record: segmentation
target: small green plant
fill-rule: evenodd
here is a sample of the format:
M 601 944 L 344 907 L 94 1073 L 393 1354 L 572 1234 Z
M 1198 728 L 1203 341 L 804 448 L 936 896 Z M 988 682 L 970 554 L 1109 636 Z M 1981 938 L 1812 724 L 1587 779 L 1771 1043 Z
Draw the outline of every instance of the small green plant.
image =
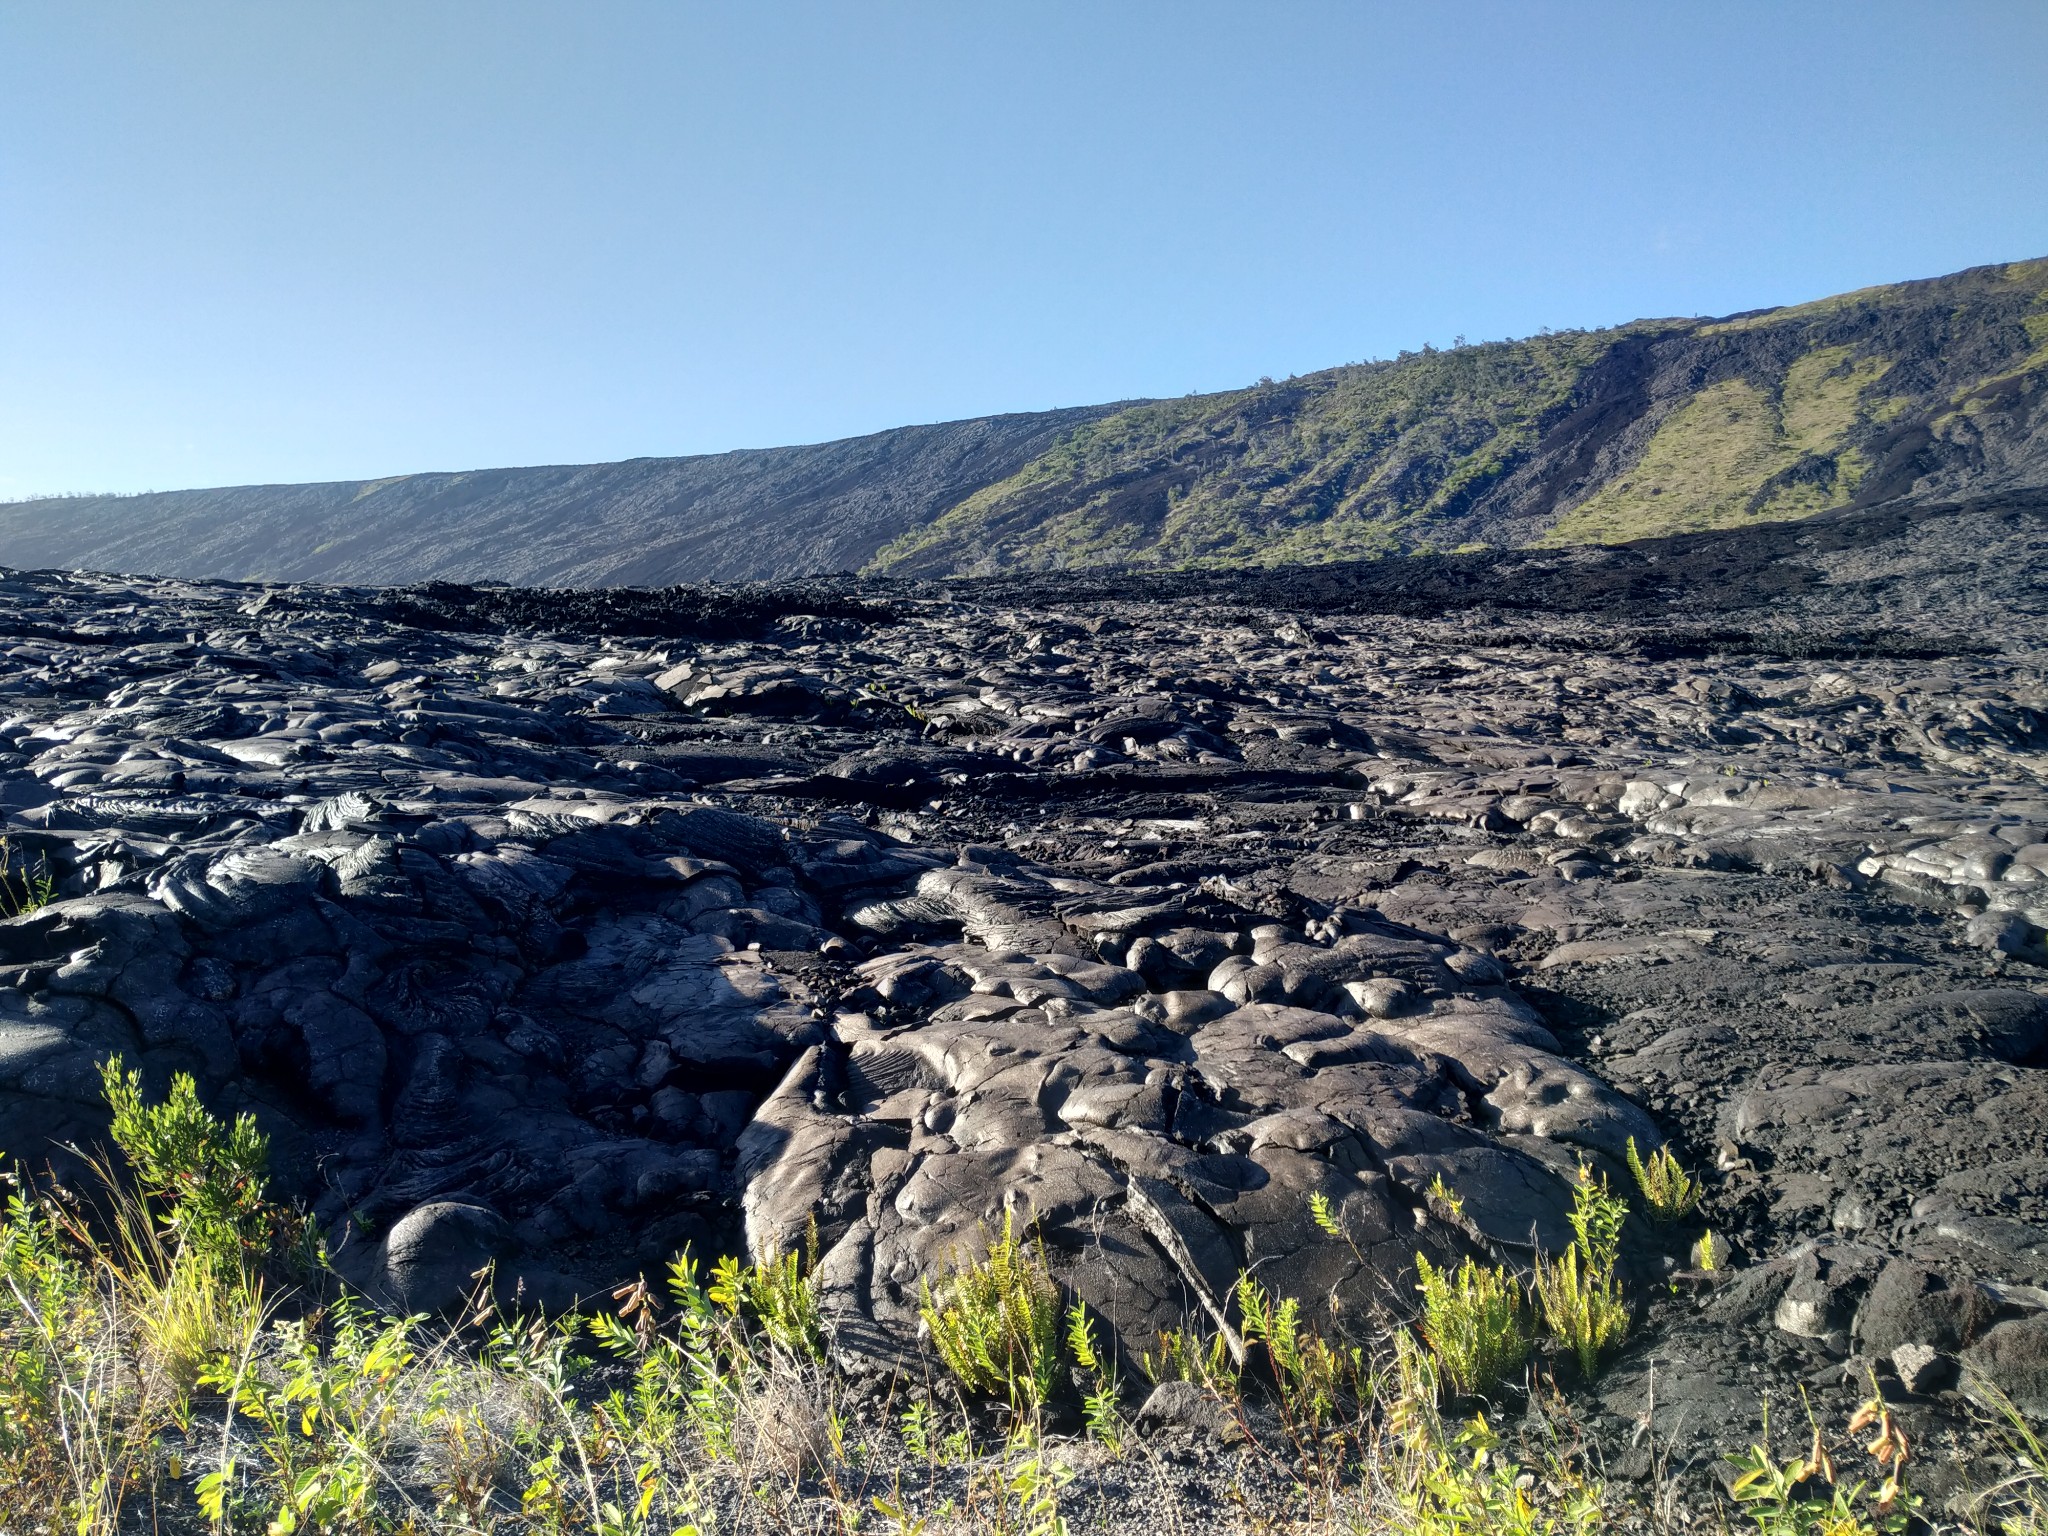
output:
M 1059 1362 L 1061 1303 L 1041 1247 L 1017 1236 L 1012 1215 L 1006 1214 L 1001 1237 L 991 1244 L 985 1260 L 958 1269 L 936 1294 L 928 1282 L 923 1285 L 920 1315 L 943 1362 L 968 1392 L 1003 1397 L 1022 1412 L 1042 1405 L 1055 1384 Z
M 1422 1335 L 1456 1394 L 1483 1397 L 1522 1368 L 1528 1357 L 1532 1343 L 1527 1322 L 1527 1305 L 1521 1287 L 1512 1274 L 1502 1268 L 1478 1265 L 1469 1255 L 1456 1270 L 1437 1269 L 1420 1252 L 1416 1256 L 1418 1287 L 1423 1301 Z
M 10 837 L 0 834 L 0 919 L 29 915 L 50 904 L 55 898 L 55 883 L 45 858 L 39 854 L 31 864 L 26 858 L 18 859 Z
M 1343 1224 L 1341 1214 L 1322 1191 L 1315 1191 L 1309 1197 L 1310 1216 L 1322 1234 L 1344 1243 L 1362 1267 L 1371 1263 Z
M 143 1104 L 140 1073 L 126 1070 L 117 1054 L 101 1064 L 102 1090 L 112 1114 L 110 1136 L 126 1161 L 142 1194 L 153 1203 L 180 1248 L 201 1262 L 233 1270 L 262 1262 L 278 1233 L 281 1214 L 266 1198 L 269 1144 L 250 1114 L 239 1115 L 228 1127 L 199 1103 L 194 1078 L 184 1073 L 173 1075 L 166 1100 L 156 1105 Z
M 1630 1315 L 1614 1270 L 1619 1256 L 1620 1234 L 1627 1215 L 1627 1204 L 1609 1192 L 1604 1175 L 1596 1175 L 1590 1166 L 1581 1163 L 1569 1220 L 1575 1234 L 1575 1242 L 1558 1258 L 1538 1261 L 1535 1279 L 1536 1294 L 1547 1331 L 1554 1340 L 1574 1355 L 1588 1380 L 1596 1374 L 1602 1359 L 1625 1339 Z
M 667 1289 L 678 1310 L 673 1334 L 658 1328 L 657 1304 L 651 1289 L 640 1283 L 624 1288 L 618 1315 L 598 1314 L 589 1321 L 590 1331 L 611 1354 L 637 1363 L 631 1393 L 615 1392 L 604 1407 L 612 1424 L 638 1426 L 627 1438 L 651 1442 L 658 1452 L 687 1424 L 698 1432 L 705 1452 L 714 1459 L 730 1459 L 737 1454 L 746 1367 L 754 1362 L 749 1339 L 739 1330 L 740 1309 L 715 1299 L 701 1282 L 695 1258 L 686 1249 L 670 1265 Z M 533 1351 L 516 1331 L 501 1333 L 499 1346 L 507 1362 L 532 1374 Z
M 1239 1276 L 1235 1292 L 1246 1349 L 1256 1344 L 1265 1348 L 1283 1414 L 1292 1423 L 1318 1428 L 1333 1417 L 1346 1379 L 1357 1377 L 1362 1368 L 1362 1351 L 1334 1346 L 1302 1321 L 1297 1297 L 1275 1298 L 1247 1272 Z
M 591 1318 L 588 1329 L 613 1355 L 635 1362 L 631 1389 L 615 1389 L 583 1420 L 570 1387 L 579 1365 L 566 1358 L 566 1338 L 534 1324 L 524 1332 L 502 1328 L 494 1337 L 498 1375 L 524 1375 L 550 1413 L 522 1433 L 529 1480 L 521 1508 L 542 1531 L 582 1530 L 579 1518 L 592 1520 L 596 1536 L 697 1536 L 703 1498 L 695 1475 L 677 1478 L 673 1467 L 684 1450 L 695 1449 L 713 1462 L 744 1463 L 766 1450 L 786 1461 L 782 1470 L 799 1477 L 817 1452 L 810 1425 L 774 1416 L 773 1387 L 800 1373 L 805 1332 L 785 1327 L 777 1343 L 768 1322 L 750 1312 L 749 1281 L 773 1288 L 805 1281 L 800 1266 L 777 1261 L 750 1269 L 722 1260 L 710 1289 L 701 1284 L 695 1259 L 685 1250 L 670 1265 L 668 1292 L 678 1308 L 672 1332 L 663 1330 L 653 1289 L 639 1280 L 614 1292 L 620 1311 Z M 617 1497 L 604 1497 L 622 1472 L 629 1484 Z M 772 1313 L 785 1321 L 804 1315 L 800 1309 Z
M 813 1219 L 803 1255 L 794 1251 L 745 1267 L 732 1255 L 717 1260 L 707 1295 L 734 1320 L 747 1319 L 762 1329 L 770 1344 L 790 1357 L 821 1361 L 825 1358 L 823 1327 L 812 1278 L 817 1256 L 817 1229 Z
M 1542 1482 L 1559 1491 L 1539 1506 L 1539 1480 L 1504 1453 L 1499 1435 L 1481 1413 L 1411 1459 L 1397 1500 L 1415 1536 L 1460 1536 L 1467 1532 L 1484 1532 L 1491 1536 L 1563 1536 L 1567 1533 L 1599 1531 L 1608 1524 L 1599 1487 L 1558 1466 Z
M 511 1445 L 486 1408 L 493 1381 L 488 1369 L 467 1360 L 444 1361 L 430 1376 L 415 1422 L 425 1479 L 437 1510 L 451 1512 L 463 1528 L 488 1529 L 496 1488 L 510 1461 Z
M 1309 1203 L 1312 1220 L 1325 1235 L 1335 1239 L 1348 1241 L 1348 1236 L 1326 1195 L 1319 1190 L 1310 1194 Z
M 398 1427 L 404 1374 L 416 1356 L 411 1337 L 420 1319 L 383 1318 L 344 1301 L 337 1306 L 332 1331 L 324 1347 L 302 1318 L 275 1324 L 275 1345 L 259 1368 L 248 1369 L 229 1357 L 203 1380 L 220 1389 L 257 1428 L 255 1455 L 264 1463 L 259 1500 L 273 1511 L 267 1530 L 273 1536 L 353 1528 L 368 1523 L 388 1476 L 388 1453 Z M 231 1460 L 223 1464 L 224 1504 L 232 1506 L 237 1496 L 237 1468 Z
M 154 1424 L 135 1394 L 121 1392 L 122 1360 L 109 1349 L 113 1332 L 92 1255 L 69 1240 L 62 1213 L 18 1175 L 9 1173 L 13 1188 L 0 1234 L 0 1509 L 62 1513 L 86 1531 L 117 1528 L 126 1490 Z M 124 1414 L 140 1422 L 121 1425 Z
M 1603 1360 L 1625 1337 L 1630 1319 L 1613 1272 L 1596 1270 L 1582 1261 L 1580 1249 L 1575 1245 L 1555 1260 L 1541 1261 L 1536 1276 L 1536 1291 L 1546 1328 L 1553 1340 L 1574 1355 L 1585 1377 L 1592 1379 Z
M 1084 1395 L 1083 1414 L 1089 1434 L 1115 1453 L 1122 1448 L 1123 1424 L 1120 1408 L 1121 1398 L 1113 1371 L 1095 1345 L 1092 1323 L 1085 1308 L 1078 1301 L 1068 1311 L 1068 1346 L 1077 1364 L 1090 1375 L 1092 1385 Z
M 1069 1526 L 1060 1509 L 1060 1492 L 1074 1477 L 1073 1470 L 1048 1452 L 1031 1419 L 1020 1419 L 1005 1445 L 1006 1457 L 971 1489 L 971 1502 L 980 1505 L 981 1527 L 995 1536 L 1069 1536 Z
M 1646 1214 L 1658 1225 L 1671 1225 L 1690 1215 L 1699 1205 L 1703 1192 L 1701 1181 L 1687 1174 L 1668 1145 L 1657 1148 L 1646 1162 L 1639 1154 L 1634 1138 L 1630 1137 L 1627 1144 L 1627 1163 L 1645 1203 Z
M 593 1412 L 591 1431 L 597 1458 L 631 1466 L 633 1492 L 627 1504 L 608 1499 L 599 1505 L 598 1529 L 628 1535 L 643 1529 L 658 1504 L 668 1504 L 667 1513 L 678 1514 L 664 1469 L 689 1423 L 705 1427 L 704 1449 L 714 1458 L 732 1451 L 735 1400 L 710 1340 L 716 1314 L 708 1297 L 694 1283 L 694 1269 L 678 1259 L 688 1290 L 680 1332 L 683 1342 L 657 1332 L 657 1301 L 643 1279 L 614 1292 L 620 1312 L 591 1318 L 590 1331 L 613 1354 L 638 1361 L 630 1390 L 615 1388 Z M 545 1442 L 542 1454 L 529 1460 L 528 1504 L 544 1499 L 552 1511 L 559 1503 L 567 1463 L 562 1456 L 578 1426 L 572 1413 L 558 1415 L 569 1434 L 556 1434 Z M 507 1338 L 506 1345 L 516 1354 L 518 1342 Z M 693 1508 L 694 1491 L 683 1496 Z
M 903 1443 L 913 1460 L 935 1465 L 944 1463 L 945 1442 L 941 1436 L 937 1411 L 928 1399 L 920 1399 L 910 1403 L 901 1416 L 898 1428 Z
M 1441 1205 L 1453 1219 L 1462 1219 L 1464 1215 L 1463 1201 L 1439 1173 L 1433 1176 L 1427 1191 L 1430 1198 Z
M 1233 1401 L 1240 1393 L 1240 1374 L 1226 1338 L 1220 1331 L 1203 1338 L 1192 1327 L 1162 1331 L 1159 1335 L 1159 1354 L 1155 1357 L 1149 1350 L 1140 1359 L 1141 1368 L 1154 1384 L 1170 1380 L 1185 1380 Z
M 885 1523 L 884 1530 L 887 1536 L 925 1536 L 929 1528 L 929 1517 L 912 1514 L 906 1500 L 898 1487 L 891 1496 L 875 1495 L 871 1497 L 870 1506 Z M 849 1529 L 854 1528 L 849 1521 Z
M 1509 1456 L 1485 1414 L 1461 1423 L 1447 1423 L 1440 1412 L 1441 1375 L 1439 1362 L 1405 1330 L 1396 1333 L 1393 1371 L 1376 1382 L 1383 1415 L 1377 1458 L 1389 1509 L 1375 1502 L 1370 1523 L 1358 1522 L 1351 1529 L 1407 1536 L 1564 1536 L 1606 1530 L 1609 1521 L 1604 1488 L 1550 1438 L 1540 1471 L 1526 1469 Z
M 1696 1268 L 1703 1272 L 1716 1272 L 1724 1268 L 1728 1259 L 1728 1242 L 1711 1231 L 1702 1234 L 1691 1250 L 1691 1258 Z
M 1889 1474 L 1875 1492 L 1864 1481 L 1844 1486 L 1825 1446 L 1820 1425 L 1808 1407 L 1812 1436 L 1807 1455 L 1780 1463 L 1768 1449 L 1769 1421 L 1766 1413 L 1763 1441 L 1731 1460 L 1739 1472 L 1729 1492 L 1754 1522 L 1761 1536 L 1900 1536 L 1909 1528 L 1917 1501 L 1907 1493 L 1903 1477 L 1908 1448 L 1879 1393 L 1850 1421 L 1851 1434 L 1876 1426 L 1880 1433 L 1864 1448 Z
M 1590 1164 L 1581 1162 L 1574 1188 L 1574 1206 L 1567 1219 L 1575 1234 L 1576 1243 L 1593 1268 L 1611 1271 L 1619 1258 L 1621 1233 L 1628 1215 L 1628 1204 L 1609 1190 L 1605 1175 L 1596 1173 Z
M 898 709 L 912 721 L 920 725 L 927 725 L 931 718 L 928 712 L 913 702 L 896 697 L 885 682 L 872 680 L 860 685 L 854 696 L 853 703 L 856 708 L 877 704 Z
M 602 1424 L 580 1413 L 573 1384 L 588 1362 L 573 1352 L 576 1328 L 573 1320 L 551 1327 L 537 1318 L 523 1326 L 516 1321 L 500 1321 L 493 1327 L 484 1351 L 498 1379 L 517 1388 L 530 1407 L 512 1434 L 526 1481 L 520 1493 L 520 1509 L 532 1526 L 553 1536 L 572 1529 L 580 1512 L 602 1526 L 604 1507 L 595 1463 L 603 1456 L 598 1434 Z

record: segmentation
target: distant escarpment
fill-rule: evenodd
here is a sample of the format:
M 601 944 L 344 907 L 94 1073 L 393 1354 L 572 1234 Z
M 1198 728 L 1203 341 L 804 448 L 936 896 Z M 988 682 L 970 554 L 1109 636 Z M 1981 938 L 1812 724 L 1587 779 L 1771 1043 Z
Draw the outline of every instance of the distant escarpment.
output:
M 1237 392 L 1132 406 L 1082 426 L 1018 474 L 984 489 L 882 551 L 873 568 L 897 574 L 991 573 L 1105 564 L 1277 564 L 1492 546 L 1600 543 L 1798 518 L 1849 505 L 1946 499 L 2048 484 L 2048 260 L 1890 286 L 1721 320 L 1648 320 L 1605 331 L 1557 333 L 1345 367 Z
M 560 587 L 635 586 L 704 581 L 742 581 L 857 569 L 893 538 L 927 524 L 982 486 L 999 482 L 1034 461 L 1067 433 L 1120 407 L 1109 405 L 909 427 L 825 444 L 599 464 L 414 474 L 376 480 L 177 491 L 118 497 L 71 497 L 0 505 L 0 562 L 17 567 L 111 570 L 204 578 L 392 585 L 434 580 Z
M 0 563 L 283 580 L 401 583 L 435 579 L 596 587 L 771 578 L 849 569 L 894 576 L 984 575 L 1122 565 L 1162 567 L 1272 565 L 1473 549 L 1604 543 L 1800 519 L 1834 509 L 1979 500 L 2048 485 L 2048 260 L 2037 259 L 1719 319 L 1666 319 L 1405 355 L 1224 393 L 915 427 L 829 444 L 678 459 L 23 503 L 0 507 Z

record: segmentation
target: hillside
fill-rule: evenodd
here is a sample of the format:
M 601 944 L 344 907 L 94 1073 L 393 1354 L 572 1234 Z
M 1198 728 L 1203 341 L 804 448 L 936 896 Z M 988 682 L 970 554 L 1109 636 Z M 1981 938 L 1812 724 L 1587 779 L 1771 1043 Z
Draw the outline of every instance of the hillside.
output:
M 78 497 L 0 504 L 0 564 L 21 568 L 82 568 L 199 577 L 389 584 L 435 579 L 557 586 L 604 586 L 747 580 L 857 568 L 898 534 L 927 524 L 973 491 L 1019 471 L 1073 429 L 1118 408 L 1114 405 L 914 426 L 826 444 L 600 464 L 417 474 L 375 480 L 179 491 L 120 497 Z
M 1612 330 L 1545 335 L 1332 370 L 1227 394 L 1132 406 L 1082 427 L 1036 461 L 885 548 L 871 569 L 903 575 L 1060 568 L 1109 562 L 1220 564 L 1306 562 L 1464 547 L 1603 542 L 1796 518 L 1839 506 L 2003 491 L 2048 483 L 2048 260 L 1860 291 L 1810 304 L 1717 320 L 1642 321 Z
M 1962 500 L 2048 485 L 2048 260 L 1987 267 L 1721 319 L 1666 319 L 1413 354 L 1225 393 L 913 427 L 835 443 L 684 458 L 0 505 L 0 564 L 282 580 L 400 583 L 431 579 L 598 586 L 757 579 L 847 569 L 902 576 L 985 574 L 1119 564 L 1220 566 L 1314 562 L 1466 548 L 1598 543 L 1804 517 L 1841 507 Z

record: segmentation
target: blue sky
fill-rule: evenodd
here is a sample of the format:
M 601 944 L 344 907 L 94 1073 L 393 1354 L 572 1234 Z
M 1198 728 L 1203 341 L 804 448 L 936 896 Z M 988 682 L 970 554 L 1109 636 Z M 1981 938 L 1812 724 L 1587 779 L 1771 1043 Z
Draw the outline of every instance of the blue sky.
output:
M 332 478 L 707 451 L 844 436 L 909 422 L 1217 388 L 1416 347 L 1659 315 L 1730 312 L 2048 251 L 2048 5 L 2021 3 L 1402 4 L 1242 3 L 650 4 L 440 0 L 213 3 L 10 0 L 0 8 L 0 495 Z

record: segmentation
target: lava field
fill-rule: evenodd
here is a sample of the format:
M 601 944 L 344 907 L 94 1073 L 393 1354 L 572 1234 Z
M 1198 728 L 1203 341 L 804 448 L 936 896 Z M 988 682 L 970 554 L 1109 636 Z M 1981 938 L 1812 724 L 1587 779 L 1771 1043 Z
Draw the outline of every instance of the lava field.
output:
M 1828 519 L 1605 550 L 1536 551 L 1297 570 L 578 593 L 488 588 L 344 589 L 15 571 L 0 578 L 0 788 L 13 881 L 46 870 L 56 900 L 0 923 L 0 1145 L 62 1179 L 106 1129 L 97 1063 L 118 1052 L 156 1087 L 187 1071 L 221 1112 L 251 1111 L 271 1136 L 277 1181 L 328 1231 L 336 1270 L 383 1302 L 429 1313 L 458 1305 L 482 1264 L 539 1305 L 569 1308 L 692 1251 L 775 1254 L 813 1241 L 832 1362 L 851 1379 L 884 1381 L 917 1359 L 920 1288 L 1013 1216 L 1040 1235 L 1059 1283 L 1133 1362 L 1189 1318 L 1234 1340 L 1237 1276 L 1298 1299 L 1322 1328 L 1370 1342 L 1413 1314 L 1415 1256 L 1521 1265 L 1563 1248 L 1580 1164 L 1628 1188 L 1627 1151 L 1668 1145 L 1707 1185 L 1695 1219 L 1628 1231 L 1622 1271 L 1638 1315 L 1627 1346 L 1595 1381 L 1560 1380 L 1616 1479 L 1707 1469 L 1774 1412 L 1844 1411 L 1878 1378 L 1918 1446 L 1917 1487 L 1938 1500 L 1970 1472 L 1969 1414 L 1986 1386 L 2048 1413 L 2048 505 L 2008 502 Z

